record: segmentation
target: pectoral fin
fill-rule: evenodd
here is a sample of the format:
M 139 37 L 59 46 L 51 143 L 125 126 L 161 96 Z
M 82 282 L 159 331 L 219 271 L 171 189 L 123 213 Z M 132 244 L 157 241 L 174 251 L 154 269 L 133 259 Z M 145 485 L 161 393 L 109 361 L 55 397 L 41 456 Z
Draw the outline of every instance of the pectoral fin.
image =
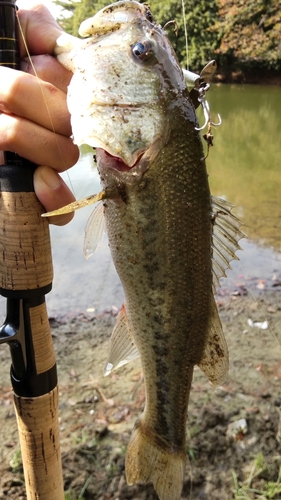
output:
M 105 223 L 105 219 L 103 211 L 103 206 L 102 202 L 98 202 L 90 216 L 87 222 L 85 229 L 85 233 L 83 249 L 84 256 L 86 260 L 94 253 L 102 242 L 103 238 L 106 228 Z
M 208 327 L 208 334 L 204 351 L 201 361 L 198 365 L 213 384 L 217 385 L 222 384 L 225 380 L 227 378 L 229 362 L 228 354 L 228 350 L 217 308 L 214 298 L 212 297 L 210 309 L 210 317 Z
M 106 376 L 114 370 L 124 365 L 133 360 L 138 358 L 140 355 L 136 345 L 134 341 L 133 335 L 126 315 L 125 306 L 123 305 L 117 317 L 116 323 L 114 328 L 112 334 L 110 342 L 110 349 L 109 354 L 106 365 L 104 375 Z

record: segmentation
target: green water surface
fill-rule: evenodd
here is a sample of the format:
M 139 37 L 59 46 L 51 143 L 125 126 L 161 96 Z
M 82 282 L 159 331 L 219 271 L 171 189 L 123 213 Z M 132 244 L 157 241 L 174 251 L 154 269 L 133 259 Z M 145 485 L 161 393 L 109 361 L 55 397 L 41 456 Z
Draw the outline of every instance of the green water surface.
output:
M 242 85 L 217 85 L 211 87 L 208 97 L 211 109 L 213 120 L 217 121 L 216 113 L 220 113 L 223 121 L 221 127 L 213 128 L 214 138 L 214 146 L 211 150 L 207 162 L 209 177 L 212 193 L 218 196 L 222 196 L 237 206 L 236 212 L 245 224 L 244 230 L 252 241 L 277 250 L 281 249 L 281 97 L 281 87 Z

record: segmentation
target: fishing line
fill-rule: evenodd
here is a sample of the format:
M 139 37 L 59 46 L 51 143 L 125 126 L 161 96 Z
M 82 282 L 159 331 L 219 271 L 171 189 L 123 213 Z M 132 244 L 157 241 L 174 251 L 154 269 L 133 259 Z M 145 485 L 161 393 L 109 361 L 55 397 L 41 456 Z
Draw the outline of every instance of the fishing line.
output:
M 188 71 L 189 67 L 189 51 L 188 42 L 187 25 L 186 21 L 185 4 L 185 0 L 181 0 L 182 2 L 182 10 L 184 26 L 185 35 L 186 49 L 186 68 Z
M 64 158 L 57 138 L 57 134 L 54 125 L 51 115 L 43 89 L 41 81 L 37 73 L 30 54 L 24 35 L 17 9 L 15 9 L 17 21 L 18 23 L 19 29 L 25 49 L 31 66 L 38 83 L 40 89 L 50 122 L 52 132 L 55 134 L 55 139 L 57 146 L 60 158 L 67 175 L 70 185 L 72 191 L 75 196 L 74 190 L 68 170 L 66 166 Z

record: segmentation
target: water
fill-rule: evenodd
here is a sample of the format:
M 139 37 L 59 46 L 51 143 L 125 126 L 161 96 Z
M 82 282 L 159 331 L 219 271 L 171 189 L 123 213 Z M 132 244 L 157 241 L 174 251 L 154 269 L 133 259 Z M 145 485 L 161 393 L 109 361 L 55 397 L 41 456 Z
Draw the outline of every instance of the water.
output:
M 223 196 L 236 205 L 239 217 L 243 220 L 247 234 L 256 244 L 280 250 L 281 209 L 280 200 L 281 177 L 280 173 L 281 159 L 280 137 L 281 121 L 281 91 L 280 87 L 220 85 L 210 89 L 210 102 L 213 113 L 218 112 L 222 115 L 223 123 L 218 129 L 214 129 L 215 141 L 215 146 L 212 150 L 207 164 L 210 176 L 210 184 L 214 194 Z
M 281 91 L 279 87 L 243 85 L 218 85 L 211 88 L 209 99 L 214 121 L 216 111 L 222 115 L 223 123 L 221 127 L 213 129 L 215 146 L 211 150 L 207 163 L 211 188 L 213 195 L 224 197 L 236 206 L 235 212 L 244 224 L 243 230 L 247 235 L 249 239 L 240 241 L 244 251 L 238 254 L 242 261 L 233 263 L 233 272 L 229 272 L 227 282 L 231 284 L 240 279 L 239 274 L 249 282 L 253 281 L 254 286 L 264 279 L 269 288 L 281 271 L 281 206 L 280 202 L 281 182 L 280 168 L 281 164 L 280 132 L 281 124 Z
M 221 114 L 224 123 L 217 129 L 213 129 L 215 146 L 211 149 L 207 163 L 211 188 L 214 195 L 223 197 L 236 205 L 235 212 L 244 223 L 244 231 L 250 239 L 240 241 L 244 251 L 239 253 L 240 261 L 234 261 L 227 280 L 223 280 L 222 289 L 234 287 L 238 283 L 251 283 L 254 288 L 263 279 L 267 286 L 272 286 L 272 280 L 281 276 L 281 208 L 280 204 L 281 182 L 280 168 L 281 162 L 280 137 L 281 121 L 281 90 L 277 87 L 225 85 L 212 86 L 208 96 L 214 121 L 216 112 Z M 88 207 L 77 212 L 72 222 L 64 227 L 51 226 L 51 234 L 55 274 L 54 275 L 53 290 L 47 297 L 49 315 L 75 314 L 81 311 L 92 310 L 100 311 L 113 305 L 119 308 L 123 299 L 122 288 L 112 263 L 106 240 L 102 243 L 101 247 L 90 260 L 86 262 L 82 254 L 84 227 L 93 207 Z M 81 198 L 99 191 L 100 187 L 98 176 L 92 161 L 92 150 L 84 148 L 81 160 L 69 173 L 76 197 Z M 5 300 L 0 297 L 0 314 L 4 318 Z M 69 182 L 65 173 L 64 178 Z
M 106 235 L 95 254 L 86 262 L 83 253 L 84 230 L 87 220 L 93 209 L 93 205 L 76 211 L 74 219 L 67 225 L 63 227 L 50 226 L 55 271 L 54 275 L 53 290 L 48 299 L 48 308 L 51 313 L 74 313 L 94 308 L 100 311 L 111 306 L 120 307 L 123 296 L 122 288 L 111 258 L 107 242 Z M 101 188 L 98 174 L 93 162 L 93 149 L 84 147 L 81 158 L 77 165 L 68 173 L 77 199 L 99 192 Z M 65 172 L 62 176 L 68 185 L 69 179 Z

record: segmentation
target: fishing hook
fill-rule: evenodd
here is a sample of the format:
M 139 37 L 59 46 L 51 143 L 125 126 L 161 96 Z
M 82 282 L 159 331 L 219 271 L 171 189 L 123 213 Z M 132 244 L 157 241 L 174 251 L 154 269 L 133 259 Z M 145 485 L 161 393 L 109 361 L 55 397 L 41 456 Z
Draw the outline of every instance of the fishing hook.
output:
M 168 25 L 169 27 L 172 23 L 174 26 L 174 32 L 177 37 L 178 35 L 178 25 L 176 21 L 177 20 L 171 20 L 167 22 L 166 23 L 163 28 L 165 30 Z
M 210 107 L 208 101 L 205 99 L 206 93 L 210 87 L 210 84 L 204 82 L 204 86 L 200 87 L 198 90 L 198 100 L 201 105 L 202 105 L 205 121 L 204 125 L 201 127 L 195 127 L 195 130 L 200 131 L 204 129 L 207 125 L 208 125 L 209 130 L 210 129 L 212 125 L 216 127 L 221 125 L 222 121 L 220 116 L 218 113 L 218 123 L 214 123 L 211 119 L 210 111 Z

